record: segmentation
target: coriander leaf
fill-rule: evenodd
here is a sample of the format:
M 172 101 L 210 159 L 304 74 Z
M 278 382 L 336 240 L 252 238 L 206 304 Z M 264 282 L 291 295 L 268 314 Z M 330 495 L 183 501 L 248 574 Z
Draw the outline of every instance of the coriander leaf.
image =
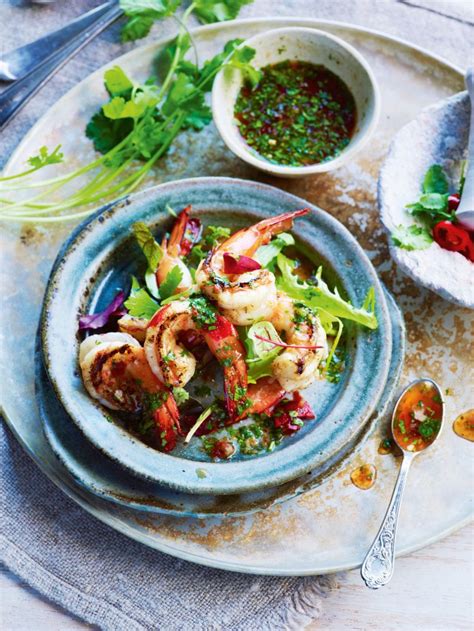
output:
M 151 319 L 158 309 L 160 304 L 152 298 L 144 288 L 141 288 L 136 278 L 132 276 L 132 284 L 129 298 L 123 303 L 131 316 L 148 320 Z
M 194 12 L 202 23 L 210 23 L 230 20 L 236 18 L 242 6 L 249 4 L 254 0 L 195 0 L 194 4 L 195 6 Z
M 209 225 L 205 230 L 202 241 L 204 245 L 210 249 L 216 246 L 225 239 L 229 238 L 230 234 L 230 229 L 225 227 L 219 226 Z
M 294 245 L 295 241 L 291 234 L 287 233 L 281 233 L 268 244 L 260 247 L 255 254 L 254 257 L 263 267 L 269 267 L 286 246 L 290 245 Z
M 160 245 L 155 240 L 149 228 L 142 222 L 137 222 L 133 224 L 132 229 L 134 235 L 141 249 L 147 260 L 149 269 L 155 272 L 161 260 L 163 255 L 163 251 Z
M 178 52 L 177 60 L 178 60 L 177 72 L 183 72 L 188 75 L 191 66 L 193 70 L 191 76 L 197 76 L 195 73 L 199 72 L 197 67 L 193 64 L 184 60 L 185 55 L 191 46 L 191 40 L 189 34 L 185 33 L 180 35 L 175 38 L 159 52 L 155 60 L 154 65 L 158 77 L 162 82 L 169 71 Z
M 110 96 L 129 96 L 133 87 L 133 83 L 119 66 L 114 66 L 114 67 L 106 71 L 104 75 L 104 84 Z
M 136 119 L 141 117 L 147 108 L 147 101 L 139 98 L 139 99 L 125 101 L 124 97 L 114 96 L 109 103 L 103 105 L 102 110 L 105 116 L 113 120 L 128 118 Z
M 62 163 L 64 157 L 62 152 L 60 152 L 61 145 L 57 145 L 51 154 L 46 146 L 40 147 L 38 154 L 30 157 L 27 161 L 33 168 L 38 169 L 50 164 Z
M 425 227 L 414 224 L 407 227 L 400 225 L 391 233 L 392 241 L 396 246 L 409 251 L 427 249 L 433 241 L 430 231 Z
M 154 21 L 174 14 L 181 1 L 182 0 L 120 0 L 120 6 L 124 13 L 129 18 L 122 30 L 121 37 L 122 41 L 125 42 L 145 37 L 150 31 Z
M 277 258 L 277 264 L 281 274 L 277 279 L 277 287 L 287 293 L 291 298 L 299 300 L 309 307 L 318 311 L 323 310 L 335 318 L 340 318 L 354 321 L 371 329 L 376 329 L 378 325 L 376 316 L 374 312 L 374 293 L 370 291 L 363 306 L 359 308 L 355 307 L 341 297 L 336 288 L 332 292 L 322 278 L 322 268 L 319 268 L 316 277 L 317 284 L 313 285 L 299 280 L 297 276 L 293 274 L 294 262 L 283 254 L 279 254 Z
M 179 407 L 189 399 L 189 394 L 184 388 L 180 387 L 175 387 L 172 389 L 172 393 L 176 403 Z
M 442 167 L 437 164 L 433 164 L 428 170 L 425 175 L 423 183 L 423 193 L 435 193 L 444 194 L 448 193 L 448 181 Z
M 184 128 L 189 128 L 190 127 L 197 131 L 201 130 L 211 122 L 212 118 L 212 112 L 209 106 L 204 101 L 204 97 L 202 97 L 202 103 L 196 103 L 196 100 L 189 109 L 190 110 L 184 122 Z
M 129 18 L 128 20 L 121 30 L 121 41 L 124 43 L 134 41 L 138 39 L 146 37 L 149 33 L 155 21 L 153 17 L 144 15 L 144 16 L 137 15 Z
M 93 115 L 86 128 L 85 132 L 87 137 L 93 141 L 94 147 L 97 151 L 105 154 L 115 147 L 119 142 L 129 135 L 133 127 L 133 123 L 131 119 L 113 120 L 106 117 L 101 109 L 100 111 Z
M 159 289 L 162 300 L 165 300 L 171 297 L 176 291 L 183 277 L 183 272 L 177 264 L 169 271 L 164 281 L 160 286 Z
M 236 49 L 232 55 L 227 61 L 225 65 L 239 70 L 242 74 L 245 80 L 246 80 L 254 87 L 257 85 L 261 77 L 261 72 L 252 66 L 250 62 L 255 55 L 255 51 L 252 47 L 244 46 L 243 47 Z
M 190 97 L 195 92 L 196 88 L 194 83 L 189 76 L 181 72 L 176 75 L 176 79 L 171 86 L 164 104 L 161 109 L 161 111 L 164 116 L 168 116 L 176 111 L 181 103 Z
M 430 210 L 436 210 L 443 211 L 447 209 L 448 205 L 448 194 L 432 193 L 422 194 L 418 202 L 423 208 Z

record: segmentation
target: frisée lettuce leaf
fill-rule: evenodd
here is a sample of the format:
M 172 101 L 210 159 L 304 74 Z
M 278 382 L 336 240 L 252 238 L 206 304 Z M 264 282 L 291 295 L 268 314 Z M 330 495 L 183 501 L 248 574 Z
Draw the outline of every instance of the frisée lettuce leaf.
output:
M 277 278 L 277 287 L 286 292 L 291 298 L 296 299 L 316 310 L 321 317 L 321 311 L 325 312 L 333 318 L 350 320 L 358 323 L 372 330 L 377 328 L 378 324 L 374 310 L 375 306 L 375 296 L 374 287 L 370 288 L 362 306 L 358 308 L 352 305 L 341 297 L 335 287 L 332 292 L 322 278 L 322 267 L 318 268 L 314 284 L 302 281 L 293 273 L 295 262 L 280 253 L 277 258 L 277 264 L 280 274 Z M 324 326 L 324 317 L 321 319 Z

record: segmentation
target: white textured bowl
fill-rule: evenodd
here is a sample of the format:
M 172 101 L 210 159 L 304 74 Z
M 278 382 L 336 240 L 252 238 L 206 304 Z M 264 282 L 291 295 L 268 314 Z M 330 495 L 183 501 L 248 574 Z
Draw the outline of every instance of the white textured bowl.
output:
M 216 76 L 212 92 L 212 108 L 214 121 L 222 138 L 231 151 L 246 162 L 268 173 L 283 177 L 299 177 L 311 174 L 325 172 L 338 168 L 352 158 L 368 140 L 378 121 L 380 106 L 379 90 L 374 76 L 367 62 L 357 50 L 339 38 L 319 30 L 301 27 L 293 27 L 272 30 L 257 35 L 242 43 L 257 50 L 252 64 L 258 68 L 288 60 L 299 60 L 325 66 L 344 81 L 354 96 L 357 110 L 357 119 L 354 133 L 347 147 L 335 158 L 326 162 L 300 167 L 272 164 L 261 157 L 247 145 L 240 133 L 234 115 L 234 106 L 243 82 L 241 71 L 226 67 Z
M 382 221 L 389 234 L 399 225 L 408 226 L 416 222 L 406 209 L 406 205 L 415 201 L 420 197 L 422 181 L 427 170 L 432 164 L 441 164 L 447 173 L 451 188 L 455 190 L 459 181 L 461 161 L 467 158 L 467 146 L 469 126 L 470 104 L 467 92 L 462 92 L 425 109 L 412 121 L 401 129 L 394 138 L 380 173 L 378 188 L 379 207 Z M 403 271 L 417 282 L 451 302 L 474 309 L 474 265 L 461 254 L 443 249 L 434 241 L 428 249 L 410 251 L 394 246 L 389 236 L 391 255 Z

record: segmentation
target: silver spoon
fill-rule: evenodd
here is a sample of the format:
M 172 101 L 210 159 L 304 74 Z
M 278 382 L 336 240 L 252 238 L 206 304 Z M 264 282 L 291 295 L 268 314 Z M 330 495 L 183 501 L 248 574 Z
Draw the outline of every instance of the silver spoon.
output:
M 439 386 L 430 379 L 420 379 L 410 384 L 403 392 L 396 404 L 392 418 L 392 433 L 396 443 L 403 450 L 403 460 L 389 506 L 379 531 L 362 564 L 361 575 L 367 586 L 372 589 L 377 589 L 387 584 L 393 575 L 394 568 L 396 535 L 398 518 L 404 489 L 410 467 L 414 458 L 432 445 L 440 435 L 444 419 L 445 403 Z M 430 392 L 437 406 L 441 408 L 440 418 L 435 419 L 440 423 L 430 427 L 437 429 L 428 437 L 423 438 L 421 443 L 414 444 L 410 430 L 400 418 L 401 411 L 421 387 L 427 388 L 425 392 Z M 427 414 L 426 421 L 430 420 L 426 407 L 417 405 L 412 408 L 421 421 L 422 414 Z M 421 395 L 425 401 L 425 395 Z
M 463 190 L 460 202 L 456 212 L 456 217 L 459 223 L 465 228 L 474 232 L 474 69 L 470 68 L 466 73 L 465 80 L 466 88 L 470 98 L 471 105 L 470 128 L 468 144 L 468 162 Z

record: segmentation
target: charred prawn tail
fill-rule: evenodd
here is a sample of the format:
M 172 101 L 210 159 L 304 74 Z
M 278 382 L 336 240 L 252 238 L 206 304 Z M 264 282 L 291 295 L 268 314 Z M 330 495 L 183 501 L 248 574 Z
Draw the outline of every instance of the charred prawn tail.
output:
M 194 244 L 199 240 L 202 230 L 201 221 L 197 218 L 190 218 L 189 215 L 191 211 L 191 204 L 180 212 L 171 232 L 170 237 L 166 245 L 170 253 L 174 256 L 184 256 L 188 255 Z
M 281 214 L 264 220 L 256 224 L 255 227 L 261 235 L 261 240 L 260 244 L 263 245 L 269 242 L 273 236 L 291 229 L 294 221 L 297 217 L 304 216 L 310 212 L 310 208 L 304 208 L 298 210 Z
M 157 443 L 160 449 L 165 452 L 171 452 L 176 446 L 178 437 L 181 433 L 179 418 L 180 416 L 176 402 L 172 394 L 167 391 L 163 391 L 164 401 L 153 413 L 153 419 L 155 426 L 155 434 Z
M 238 418 L 251 404 L 247 396 L 248 379 L 247 374 L 247 366 L 245 360 L 245 351 L 234 326 L 226 317 L 216 313 L 214 324 L 206 328 L 203 332 L 206 343 L 223 368 L 224 378 L 224 387 L 225 403 L 230 422 L 235 422 Z

